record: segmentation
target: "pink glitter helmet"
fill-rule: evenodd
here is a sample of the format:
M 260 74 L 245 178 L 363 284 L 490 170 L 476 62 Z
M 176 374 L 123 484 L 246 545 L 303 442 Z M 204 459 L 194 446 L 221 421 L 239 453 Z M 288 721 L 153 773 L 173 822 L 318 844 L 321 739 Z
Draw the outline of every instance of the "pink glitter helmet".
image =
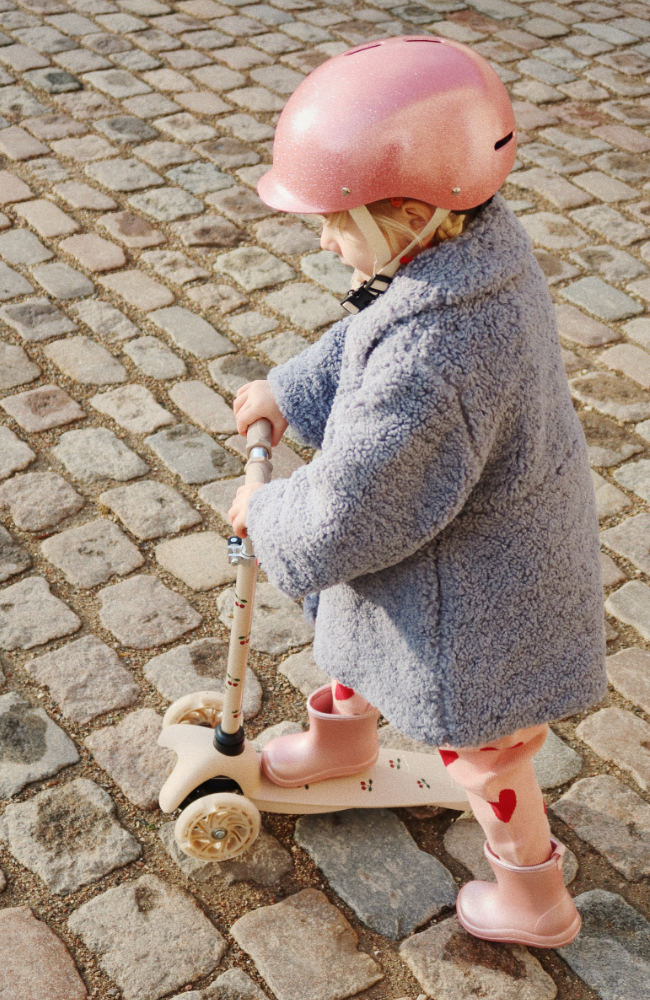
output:
M 477 207 L 493 195 L 507 178 L 516 157 L 515 117 L 507 91 L 487 61 L 463 44 L 430 36 L 406 36 L 377 41 L 346 51 L 322 64 L 301 83 L 283 110 L 276 131 L 272 168 L 257 183 L 261 200 L 279 211 L 320 214 L 348 210 L 390 197 L 412 197 L 443 209 L 459 211 Z

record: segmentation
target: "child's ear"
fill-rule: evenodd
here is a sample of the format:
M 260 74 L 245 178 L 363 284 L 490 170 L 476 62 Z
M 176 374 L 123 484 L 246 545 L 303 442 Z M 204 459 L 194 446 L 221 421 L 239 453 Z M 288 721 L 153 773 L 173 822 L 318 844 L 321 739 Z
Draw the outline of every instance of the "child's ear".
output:
M 403 203 L 402 210 L 406 224 L 416 233 L 421 232 L 430 220 L 435 210 L 434 208 L 420 201 L 409 199 Z

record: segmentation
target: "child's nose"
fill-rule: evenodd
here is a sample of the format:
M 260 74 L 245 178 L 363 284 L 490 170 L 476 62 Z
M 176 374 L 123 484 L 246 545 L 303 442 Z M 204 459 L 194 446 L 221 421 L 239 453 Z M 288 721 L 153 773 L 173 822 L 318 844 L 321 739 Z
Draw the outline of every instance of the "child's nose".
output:
M 340 255 L 341 252 L 338 243 L 332 233 L 325 227 L 321 234 L 320 244 L 322 249 L 331 251 Z

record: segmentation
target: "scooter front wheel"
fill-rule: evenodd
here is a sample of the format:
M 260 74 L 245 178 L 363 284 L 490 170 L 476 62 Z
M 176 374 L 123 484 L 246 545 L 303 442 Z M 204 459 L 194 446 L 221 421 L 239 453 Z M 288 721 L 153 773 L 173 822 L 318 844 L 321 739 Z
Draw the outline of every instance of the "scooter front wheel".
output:
M 167 710 L 163 718 L 163 727 L 178 724 L 196 725 L 214 729 L 221 723 L 224 699 L 223 693 L 215 691 L 204 691 L 190 694 L 177 699 Z
M 203 796 L 186 807 L 176 821 L 174 833 L 177 845 L 187 856 L 204 861 L 225 861 L 240 855 L 250 847 L 258 836 L 261 823 L 259 811 L 253 803 L 242 795 L 224 792 Z

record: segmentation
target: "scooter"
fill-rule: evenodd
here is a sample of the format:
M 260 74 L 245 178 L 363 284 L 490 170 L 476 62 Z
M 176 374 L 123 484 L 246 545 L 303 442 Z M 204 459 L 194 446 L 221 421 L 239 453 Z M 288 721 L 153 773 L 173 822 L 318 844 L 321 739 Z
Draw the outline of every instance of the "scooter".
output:
M 258 566 L 250 537 L 229 539 L 229 558 L 237 573 L 225 692 L 197 692 L 178 699 L 167 710 L 158 744 L 176 752 L 179 759 L 159 794 L 159 804 L 165 814 L 183 808 L 175 824 L 175 842 L 186 855 L 205 861 L 224 861 L 241 855 L 253 844 L 261 828 L 260 812 L 299 814 L 332 812 L 356 808 L 389 808 L 433 805 L 464 811 L 469 807 L 465 792 L 451 779 L 439 755 L 381 749 L 376 764 L 359 775 L 324 780 L 294 788 L 276 786 L 262 774 L 258 753 L 244 735 L 242 724 L 242 705 Z M 260 419 L 248 428 L 247 439 L 246 483 L 269 483 L 272 474 L 271 424 Z

